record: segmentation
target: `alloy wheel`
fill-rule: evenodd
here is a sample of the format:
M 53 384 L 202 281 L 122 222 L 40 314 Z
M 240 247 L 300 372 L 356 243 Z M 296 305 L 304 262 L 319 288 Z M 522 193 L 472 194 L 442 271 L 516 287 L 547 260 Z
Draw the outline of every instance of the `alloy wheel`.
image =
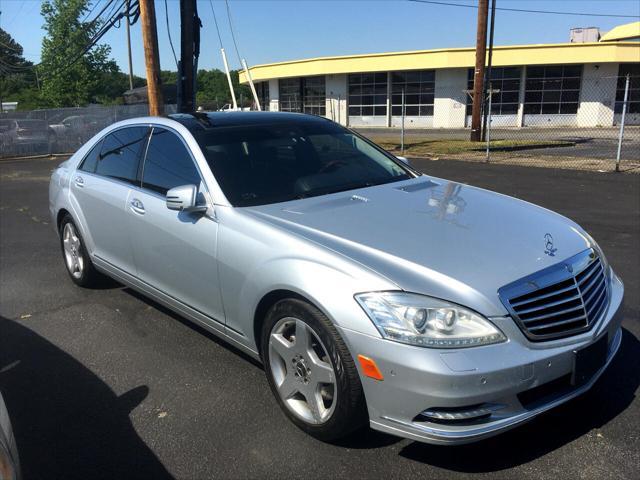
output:
M 65 224 L 63 231 L 63 243 L 65 262 L 68 270 L 73 277 L 77 279 L 81 278 L 84 270 L 84 258 L 81 249 L 81 241 L 74 225 L 70 222 Z
M 302 320 L 290 317 L 279 320 L 274 326 L 269 337 L 269 364 L 280 398 L 292 413 L 309 424 L 316 425 L 325 423 L 331 416 L 335 408 L 337 399 L 336 376 L 326 348 L 314 330 Z

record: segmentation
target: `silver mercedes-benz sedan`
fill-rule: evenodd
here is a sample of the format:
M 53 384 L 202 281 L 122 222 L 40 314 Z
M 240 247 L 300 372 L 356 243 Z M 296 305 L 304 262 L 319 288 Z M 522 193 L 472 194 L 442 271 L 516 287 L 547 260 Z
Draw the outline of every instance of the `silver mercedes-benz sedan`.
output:
M 511 428 L 590 389 L 620 347 L 623 286 L 594 240 L 574 222 L 553 212 L 513 198 L 420 173 L 362 137 L 330 121 L 317 117 L 290 113 L 238 112 L 132 119 L 105 128 L 52 173 L 50 185 L 50 209 L 68 272 L 74 283 L 88 288 L 106 275 L 132 287 L 218 335 L 262 362 L 271 388 L 285 415 L 300 428 L 321 440 L 335 440 L 368 423 L 373 429 L 429 443 L 468 443 Z

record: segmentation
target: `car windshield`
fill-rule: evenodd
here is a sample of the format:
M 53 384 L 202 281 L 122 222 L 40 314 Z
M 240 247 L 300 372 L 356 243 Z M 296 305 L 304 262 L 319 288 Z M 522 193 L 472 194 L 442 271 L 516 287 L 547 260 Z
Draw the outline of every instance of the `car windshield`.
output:
M 227 198 L 235 206 L 255 206 L 321 195 L 403 180 L 412 177 L 410 171 L 382 151 L 348 130 L 328 122 L 302 122 L 293 124 L 265 124 L 228 127 L 220 127 L 194 132 L 194 136 L 199 144 L 211 169 Z

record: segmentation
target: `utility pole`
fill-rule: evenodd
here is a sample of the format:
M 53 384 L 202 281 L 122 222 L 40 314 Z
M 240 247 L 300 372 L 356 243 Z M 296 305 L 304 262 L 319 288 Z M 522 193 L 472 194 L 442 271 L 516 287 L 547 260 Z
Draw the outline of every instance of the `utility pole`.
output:
M 491 103 L 491 95 L 493 94 L 492 75 L 492 62 L 494 38 L 495 17 L 496 7 L 496 0 L 492 0 L 491 9 L 489 40 L 489 45 L 486 74 L 486 82 L 488 85 L 488 90 L 489 110 Z M 487 136 L 487 119 L 491 116 L 490 112 L 487 112 L 487 108 L 484 109 L 482 128 L 482 141 L 485 141 Z M 485 99 L 485 108 L 487 102 Z
M 179 76 L 180 86 L 178 90 L 180 94 L 178 109 L 179 112 L 191 112 L 195 111 L 195 84 L 197 63 L 197 58 L 199 54 L 199 30 L 201 25 L 197 13 L 197 9 L 196 0 L 180 0 L 181 38 L 181 55 Z
M 470 141 L 481 141 L 481 124 L 482 120 L 481 115 L 482 105 L 484 101 L 484 79 L 486 56 L 487 30 L 488 10 L 488 0 L 479 0 L 478 10 L 477 25 L 476 59 L 474 75 L 472 115 L 471 136 Z
M 149 108 L 149 114 L 153 116 L 160 116 L 164 114 L 164 106 L 161 86 L 160 69 L 155 9 L 154 0 L 139 0 L 140 14 L 145 59 Z
M 130 7 L 130 2 L 131 1 L 127 0 L 126 5 L 126 10 L 127 14 L 125 18 L 126 28 L 127 43 L 128 53 L 129 79 L 130 90 L 134 89 L 133 88 L 133 78 L 132 55 L 131 45 L 130 26 L 130 20 L 129 15 L 131 14 Z

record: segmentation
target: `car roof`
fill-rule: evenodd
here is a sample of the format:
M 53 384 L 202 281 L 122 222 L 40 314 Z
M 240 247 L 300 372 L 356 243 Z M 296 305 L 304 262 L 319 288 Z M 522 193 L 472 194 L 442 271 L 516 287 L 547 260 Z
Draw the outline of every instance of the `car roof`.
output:
M 325 123 L 329 121 L 326 118 L 312 115 L 297 113 L 283 112 L 239 111 L 234 111 L 230 112 L 206 112 L 182 113 L 169 115 L 169 118 L 182 124 L 192 132 L 213 129 L 217 127 L 229 127 L 253 125 L 265 125 L 277 123 Z

